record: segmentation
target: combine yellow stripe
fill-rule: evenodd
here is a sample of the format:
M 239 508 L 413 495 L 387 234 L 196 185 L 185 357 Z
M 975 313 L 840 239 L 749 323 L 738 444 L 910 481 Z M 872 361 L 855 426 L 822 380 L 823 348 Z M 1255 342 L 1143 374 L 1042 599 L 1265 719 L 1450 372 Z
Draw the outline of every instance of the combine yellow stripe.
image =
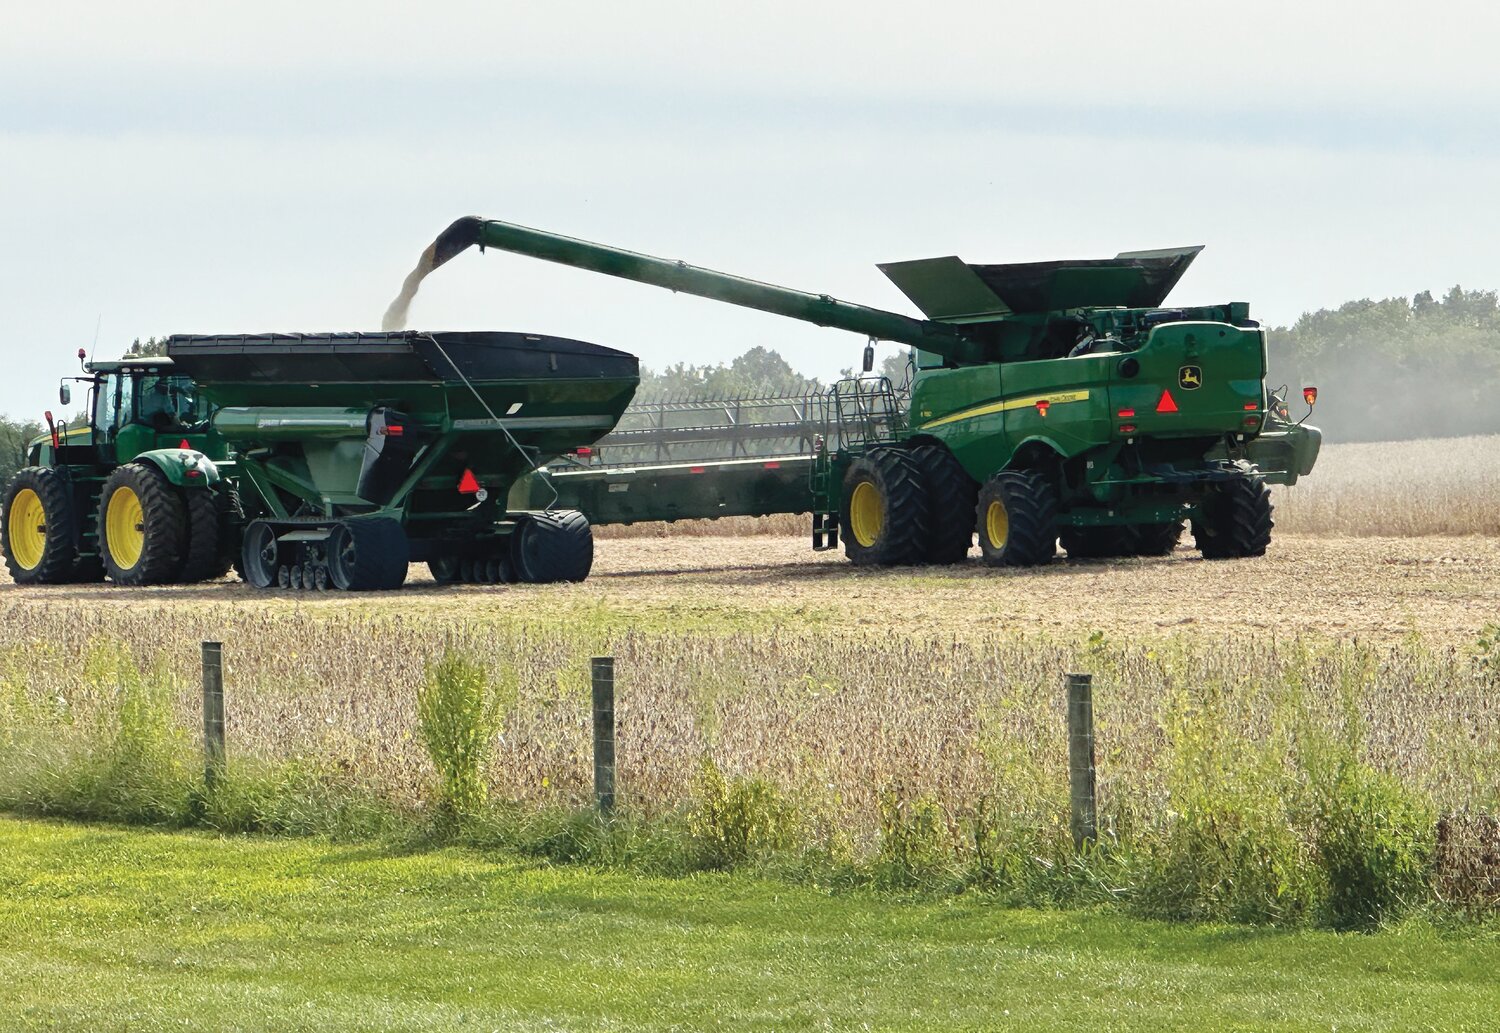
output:
M 1037 395 L 991 403 L 957 412 L 923 424 L 920 429 L 924 430 L 982 416 L 1032 407 L 1042 400 L 1054 405 L 1087 400 L 1090 396 L 1088 389 Z

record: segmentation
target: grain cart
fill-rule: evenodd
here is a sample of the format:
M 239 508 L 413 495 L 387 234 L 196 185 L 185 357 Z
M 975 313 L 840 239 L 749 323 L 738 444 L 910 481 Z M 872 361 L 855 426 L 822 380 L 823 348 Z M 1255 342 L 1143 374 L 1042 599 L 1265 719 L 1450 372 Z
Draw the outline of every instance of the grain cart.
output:
M 59 393 L 62 405 L 72 404 L 72 382 L 87 385 L 82 421 L 73 427 L 46 414 L 47 434 L 28 445 L 27 465 L 5 487 L 0 543 L 10 575 L 19 584 L 98 582 L 108 575 L 118 583 L 136 585 L 174 581 L 196 581 L 222 576 L 229 568 L 237 545 L 229 535 L 233 493 L 223 486 L 216 462 L 228 457 L 224 441 L 210 426 L 208 405 L 166 357 L 132 357 L 121 360 L 89 362 L 79 350 L 84 376 L 64 379 Z
M 255 587 L 387 589 L 401 586 L 411 561 L 426 561 L 438 582 L 581 581 L 592 567 L 593 545 L 588 521 L 579 512 L 549 507 L 517 512 L 507 506 L 513 482 L 559 453 L 586 446 L 614 426 L 639 382 L 638 361 L 629 354 L 575 340 L 508 332 L 401 333 L 172 336 L 166 351 L 214 408 L 212 427 L 229 443 L 244 522 L 240 552 L 241 574 Z
M 1244 303 L 1166 308 L 1164 302 L 1201 247 L 1123 253 L 1111 259 L 982 266 L 947 257 L 879 266 L 928 318 L 920 319 L 493 220 L 469 217 L 450 225 L 430 248 L 434 268 L 472 245 L 501 249 L 865 335 L 865 372 L 872 368 L 875 341 L 899 342 L 913 349 L 909 397 L 900 397 L 883 377 L 840 382 L 822 401 L 824 430 L 805 462 L 643 464 L 620 470 L 559 470 L 542 488 L 579 502 L 597 522 L 715 516 L 738 512 L 811 510 L 815 549 L 843 544 L 848 558 L 859 564 L 952 563 L 965 558 L 977 533 L 985 564 L 1026 567 L 1051 561 L 1060 541 L 1071 556 L 1165 555 L 1175 549 L 1187 520 L 1204 558 L 1261 556 L 1270 541 L 1272 522 L 1268 483 L 1291 483 L 1312 469 L 1322 436 L 1312 427 L 1268 421 L 1265 333 Z

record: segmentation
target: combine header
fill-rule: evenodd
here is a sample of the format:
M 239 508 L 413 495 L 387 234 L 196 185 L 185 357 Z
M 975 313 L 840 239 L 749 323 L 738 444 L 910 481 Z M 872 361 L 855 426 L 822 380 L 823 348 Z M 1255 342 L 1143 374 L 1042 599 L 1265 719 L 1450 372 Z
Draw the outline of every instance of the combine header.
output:
M 1198 550 L 1209 559 L 1261 556 L 1270 542 L 1272 522 L 1268 483 L 1291 483 L 1312 469 L 1322 440 L 1318 430 L 1279 418 L 1266 388 L 1266 334 L 1243 303 L 1165 308 L 1165 299 L 1202 248 L 1128 252 L 1111 259 L 996 265 L 968 264 L 953 256 L 880 266 L 927 318 L 920 319 L 493 220 L 466 218 L 454 222 L 431 247 L 434 268 L 471 246 L 502 249 L 867 336 L 864 367 L 868 374 L 878 339 L 912 348 L 909 394 L 898 394 L 884 377 L 842 381 L 818 402 L 821 427 L 802 459 L 700 460 L 679 450 L 672 462 L 553 467 L 548 486 L 600 523 L 810 510 L 815 548 L 843 543 L 848 558 L 859 564 L 952 563 L 968 555 L 976 534 L 985 563 L 1027 567 L 1051 561 L 1061 543 L 1071 556 L 1164 555 L 1174 550 L 1189 520 Z M 712 457 L 714 440 L 743 436 L 743 427 L 699 439 Z

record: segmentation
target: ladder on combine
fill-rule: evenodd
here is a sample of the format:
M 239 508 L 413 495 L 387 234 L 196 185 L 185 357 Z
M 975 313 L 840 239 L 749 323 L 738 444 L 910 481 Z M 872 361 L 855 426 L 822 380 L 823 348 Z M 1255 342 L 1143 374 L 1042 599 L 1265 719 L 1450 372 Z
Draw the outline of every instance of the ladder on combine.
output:
M 815 552 L 835 549 L 839 542 L 839 515 L 842 504 L 842 478 L 849 461 L 878 445 L 895 441 L 905 424 L 905 409 L 889 378 L 881 375 L 841 379 L 820 398 L 822 433 L 815 443 L 810 475 L 813 502 L 812 543 Z

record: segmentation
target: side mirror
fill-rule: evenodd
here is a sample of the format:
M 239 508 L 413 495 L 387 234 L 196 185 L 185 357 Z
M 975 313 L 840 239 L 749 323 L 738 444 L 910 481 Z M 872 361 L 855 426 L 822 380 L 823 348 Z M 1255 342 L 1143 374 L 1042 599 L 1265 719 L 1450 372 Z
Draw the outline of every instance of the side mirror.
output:
M 863 357 L 863 373 L 872 373 L 874 366 L 875 351 L 873 341 L 865 346 Z
M 60 404 L 64 406 L 70 405 L 71 401 L 71 389 L 70 385 L 66 383 L 61 383 L 59 390 L 59 396 Z

